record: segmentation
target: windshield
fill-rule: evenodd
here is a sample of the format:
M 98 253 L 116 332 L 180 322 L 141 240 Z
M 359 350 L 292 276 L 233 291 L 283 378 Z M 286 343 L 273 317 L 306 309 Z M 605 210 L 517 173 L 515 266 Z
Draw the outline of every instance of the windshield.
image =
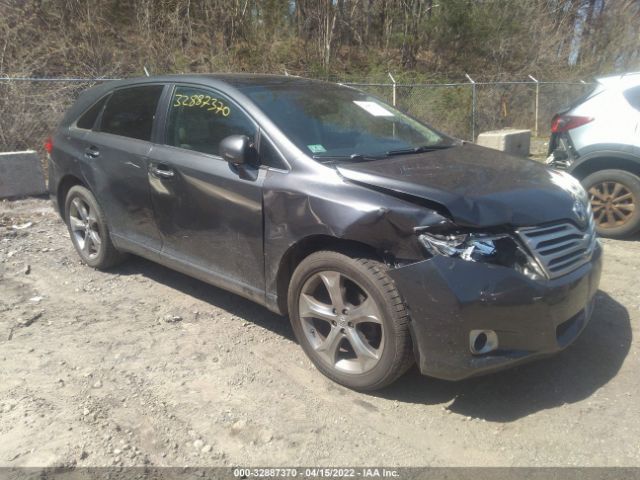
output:
M 299 148 L 319 161 L 343 158 L 376 157 L 428 149 L 429 147 L 440 148 L 454 144 L 451 139 L 440 134 L 374 97 L 357 90 L 332 84 L 312 83 L 307 84 L 283 84 L 254 87 L 243 90 Z

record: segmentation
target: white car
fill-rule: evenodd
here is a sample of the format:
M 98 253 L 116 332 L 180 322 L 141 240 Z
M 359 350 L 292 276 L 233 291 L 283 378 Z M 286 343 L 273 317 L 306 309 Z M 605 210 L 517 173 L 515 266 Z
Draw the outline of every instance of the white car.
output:
M 594 90 L 573 104 L 570 108 L 559 113 L 553 118 L 547 163 L 555 168 L 566 170 L 579 179 L 589 194 L 598 232 L 602 236 L 614 238 L 626 237 L 640 230 L 640 72 L 597 79 Z

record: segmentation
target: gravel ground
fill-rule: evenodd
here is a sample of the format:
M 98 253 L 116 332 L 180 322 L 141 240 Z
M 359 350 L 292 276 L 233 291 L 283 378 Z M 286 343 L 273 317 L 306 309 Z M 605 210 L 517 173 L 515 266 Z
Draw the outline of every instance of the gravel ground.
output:
M 605 241 L 605 268 L 593 320 L 575 344 L 555 357 L 485 377 L 454 383 L 422 377 L 413 369 L 395 385 L 377 394 L 359 394 L 331 383 L 314 369 L 294 340 L 287 320 L 243 299 L 136 257 L 111 272 L 98 272 L 79 263 L 64 226 L 45 199 L 0 202 L 0 466 L 100 466 L 117 465 L 200 466 L 259 465 L 518 466 L 640 466 L 639 342 L 633 334 L 639 330 L 640 300 L 638 293 L 640 241 Z

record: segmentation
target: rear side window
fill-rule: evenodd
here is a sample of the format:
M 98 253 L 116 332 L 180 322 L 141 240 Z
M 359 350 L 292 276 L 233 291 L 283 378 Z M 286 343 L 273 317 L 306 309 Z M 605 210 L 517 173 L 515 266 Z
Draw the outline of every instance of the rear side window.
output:
M 86 111 L 78 120 L 76 124 L 77 128 L 88 129 L 92 129 L 95 124 L 96 120 L 106 101 L 109 96 L 105 96 Z
M 116 90 L 110 97 L 102 116 L 100 131 L 142 140 L 150 140 L 157 105 L 163 89 L 162 84 L 127 88 Z
M 627 90 L 623 93 L 626 99 L 633 108 L 640 111 L 640 86 L 636 86 Z
M 219 155 L 219 145 L 222 139 L 231 135 L 245 135 L 254 141 L 257 131 L 255 125 L 240 109 L 224 96 L 212 91 L 189 87 L 177 86 L 171 100 L 167 125 L 166 138 L 165 144 L 212 155 Z

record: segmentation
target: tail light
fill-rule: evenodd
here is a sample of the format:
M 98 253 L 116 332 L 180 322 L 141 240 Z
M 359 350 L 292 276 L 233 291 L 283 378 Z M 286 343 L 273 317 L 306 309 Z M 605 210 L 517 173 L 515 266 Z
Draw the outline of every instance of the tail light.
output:
M 46 152 L 50 154 L 52 152 L 53 146 L 53 142 L 51 137 L 49 137 L 45 140 L 44 144 L 44 148 Z
M 576 128 L 592 122 L 595 119 L 591 117 L 578 116 L 562 115 L 557 115 L 552 119 L 551 130 L 552 133 L 563 133 Z

